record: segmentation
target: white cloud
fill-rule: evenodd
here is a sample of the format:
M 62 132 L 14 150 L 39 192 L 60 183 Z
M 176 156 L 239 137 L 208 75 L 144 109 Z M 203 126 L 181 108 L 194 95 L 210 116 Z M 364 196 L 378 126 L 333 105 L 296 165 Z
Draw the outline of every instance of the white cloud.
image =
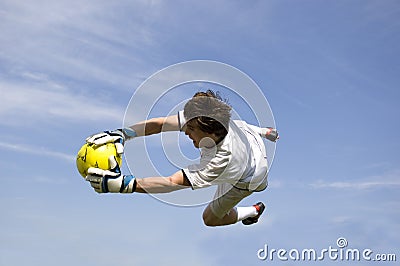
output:
M 310 184 L 311 188 L 322 189 L 326 188 L 337 189 L 353 189 L 362 190 L 382 188 L 391 188 L 400 186 L 400 171 L 394 171 L 383 174 L 379 176 L 375 176 L 360 180 L 348 181 L 327 182 L 320 180 L 316 182 Z
M 25 126 L 30 123 L 34 123 L 41 120 L 50 120 L 59 121 L 65 119 L 72 120 L 75 122 L 100 121 L 122 121 L 124 108 L 123 106 L 116 106 L 116 103 L 111 99 L 101 95 L 101 92 L 92 92 L 90 95 L 70 89 L 64 85 L 48 78 L 43 74 L 39 73 L 23 72 L 23 80 L 13 81 L 0 81 L 0 90 L 2 94 L 0 109 L 0 124 L 7 125 L 16 125 Z
M 154 2 L 140 1 L 129 7 L 133 12 L 126 10 L 124 2 L 74 1 L 40 1 L 31 2 L 1 1 L 0 6 L 0 28 L 2 33 L 0 37 L 0 60 L 7 64 L 7 70 L 26 69 L 30 71 L 41 71 L 49 73 L 56 73 L 70 79 L 91 82 L 95 81 L 101 84 L 111 84 L 119 89 L 128 90 L 144 76 L 148 76 L 143 66 L 147 67 L 151 64 L 142 51 L 150 51 L 154 43 L 153 28 L 146 22 L 152 20 L 152 15 L 157 16 L 158 5 Z M 153 11 L 145 15 L 142 11 L 151 9 Z
M 49 157 L 57 158 L 71 162 L 75 161 L 75 156 L 73 155 L 68 154 L 56 151 L 49 150 L 42 147 L 40 147 L 29 145 L 24 144 L 10 143 L 0 142 L 0 149 L 12 150 L 13 151 L 22 153 L 27 154 L 31 154 Z
M 336 182 L 328 183 L 322 182 L 322 181 L 311 184 L 312 187 L 317 188 L 335 188 L 339 189 L 343 188 L 360 189 L 360 190 L 367 189 L 382 187 L 400 186 L 400 181 L 392 180 L 394 181 L 388 181 L 384 180 L 386 181 L 371 181 L 349 182 Z
M 341 224 L 346 223 L 352 221 L 353 218 L 350 216 L 335 216 L 334 218 L 333 216 L 332 222 L 336 224 Z

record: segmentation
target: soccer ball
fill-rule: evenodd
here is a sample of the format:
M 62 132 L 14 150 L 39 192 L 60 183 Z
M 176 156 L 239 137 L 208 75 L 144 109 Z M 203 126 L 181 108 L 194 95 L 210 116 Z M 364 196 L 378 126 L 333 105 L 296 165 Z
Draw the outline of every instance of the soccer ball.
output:
M 82 146 L 78 152 L 76 159 L 76 165 L 78 170 L 82 177 L 86 178 L 88 169 L 91 167 L 99 168 L 105 170 L 109 170 L 110 168 L 108 158 L 111 156 L 115 156 L 116 160 L 120 167 L 122 162 L 122 158 L 120 154 L 118 154 L 114 143 L 108 143 L 98 146 L 93 145 L 95 144 L 89 144 L 87 143 Z

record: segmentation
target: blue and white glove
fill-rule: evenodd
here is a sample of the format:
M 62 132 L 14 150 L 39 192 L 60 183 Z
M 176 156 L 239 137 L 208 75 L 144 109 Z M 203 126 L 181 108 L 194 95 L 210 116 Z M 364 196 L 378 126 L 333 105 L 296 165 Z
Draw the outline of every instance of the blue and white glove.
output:
M 118 164 L 114 156 L 110 156 L 109 159 L 110 170 L 103 170 L 99 168 L 94 168 L 92 167 L 88 169 L 88 174 L 86 177 L 86 181 L 89 181 L 91 185 L 97 193 L 109 193 L 107 192 L 116 193 L 133 193 L 136 188 L 136 178 L 132 175 L 122 175 Z
M 125 128 L 123 129 L 118 129 L 111 131 L 106 131 L 95 134 L 90 136 L 86 139 L 86 143 L 88 143 L 96 145 L 102 145 L 108 143 L 114 143 L 118 154 L 123 154 L 124 150 L 124 145 L 125 141 L 132 138 L 137 136 L 136 132 L 133 130 L 129 128 Z

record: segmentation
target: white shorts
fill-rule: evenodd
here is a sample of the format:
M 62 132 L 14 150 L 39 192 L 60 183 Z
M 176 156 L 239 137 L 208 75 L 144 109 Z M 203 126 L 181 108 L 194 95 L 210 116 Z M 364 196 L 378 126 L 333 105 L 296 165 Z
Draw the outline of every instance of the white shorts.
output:
M 213 214 L 217 217 L 221 219 L 234 207 L 243 199 L 248 196 L 252 194 L 252 191 L 238 189 L 232 185 L 227 183 L 223 183 L 218 185 L 213 201 L 209 205 Z

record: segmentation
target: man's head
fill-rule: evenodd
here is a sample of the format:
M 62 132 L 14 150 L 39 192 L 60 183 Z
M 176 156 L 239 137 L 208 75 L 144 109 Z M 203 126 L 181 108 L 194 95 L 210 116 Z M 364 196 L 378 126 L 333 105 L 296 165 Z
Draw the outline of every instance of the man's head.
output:
M 200 147 L 200 141 L 204 138 L 211 138 L 217 143 L 225 137 L 228 131 L 231 114 L 230 115 L 231 107 L 224 101 L 223 101 L 219 94 L 211 90 L 207 90 L 206 92 L 197 92 L 186 104 L 184 108 L 184 115 L 187 122 L 185 132 L 193 141 L 196 147 Z

